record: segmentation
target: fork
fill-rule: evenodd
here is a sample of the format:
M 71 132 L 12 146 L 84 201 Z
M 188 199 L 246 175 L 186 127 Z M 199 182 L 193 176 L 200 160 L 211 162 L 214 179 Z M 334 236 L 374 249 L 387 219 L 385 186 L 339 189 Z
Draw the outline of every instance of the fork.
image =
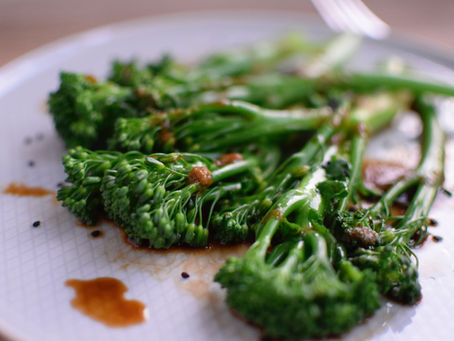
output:
M 325 22 L 332 30 L 342 32 L 349 32 L 370 37 L 374 39 L 383 39 L 387 37 L 391 31 L 389 26 L 377 16 L 360 0 L 311 0 L 313 4 Z

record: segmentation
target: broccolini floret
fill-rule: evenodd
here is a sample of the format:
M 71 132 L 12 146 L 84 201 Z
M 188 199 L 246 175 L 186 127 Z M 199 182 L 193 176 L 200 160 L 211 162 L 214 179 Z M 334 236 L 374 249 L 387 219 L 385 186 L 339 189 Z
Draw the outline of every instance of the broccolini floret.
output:
M 317 185 L 326 181 L 326 175 L 322 166 L 316 166 L 305 175 L 297 187 L 286 192 L 276 201 L 258 227 L 256 240 L 244 257 L 239 259 L 233 258 L 228 260 L 226 264 L 218 273 L 215 278 L 227 291 L 227 301 L 230 306 L 247 319 L 261 326 L 268 335 L 277 337 L 300 338 L 338 334 L 350 328 L 370 314 L 380 306 L 378 292 L 373 275 L 369 272 L 361 272 L 345 259 L 333 265 L 329 255 L 327 241 L 316 231 L 317 223 L 313 224 L 310 217 L 318 216 L 309 212 L 321 210 L 321 205 Z M 291 240 L 278 245 L 268 254 L 273 238 L 280 229 L 288 229 L 289 225 L 293 231 L 293 237 L 287 236 L 286 240 Z M 326 160 L 333 148 L 324 153 Z M 290 221 L 292 216 L 296 217 L 294 222 Z M 301 233 L 301 241 L 297 236 Z
M 138 152 L 130 152 L 125 154 L 86 150 L 79 148 L 70 151 L 64 158 L 65 169 L 68 175 L 67 181 L 70 185 L 59 190 L 58 197 L 78 218 L 87 223 L 93 224 L 96 218 L 96 213 L 102 207 L 108 216 L 125 229 L 129 237 L 139 243 L 155 248 L 167 248 L 175 244 L 201 247 L 207 245 L 211 215 L 214 208 L 221 199 L 225 200 L 231 197 L 237 192 L 251 191 L 260 186 L 261 176 L 255 159 L 235 160 L 231 163 L 218 166 L 217 161 L 194 154 L 183 154 L 177 153 L 144 155 Z
M 81 74 L 69 73 L 60 73 L 60 86 L 58 90 L 50 94 L 49 101 L 49 110 L 53 117 L 56 128 L 68 147 L 74 147 L 79 145 L 87 147 L 101 147 L 105 146 L 106 141 L 112 132 L 113 124 L 118 117 L 136 117 L 142 115 L 137 106 L 130 105 L 133 95 L 132 89 L 121 87 L 113 83 L 107 82 L 99 82 L 93 77 Z
M 72 184 L 69 186 L 65 186 L 60 189 L 57 194 L 57 200 L 61 201 L 63 206 L 68 208 L 80 221 L 89 225 L 93 225 L 102 211 L 103 206 L 100 195 L 100 188 L 103 177 L 106 170 L 114 166 L 119 160 L 119 153 L 115 152 L 96 152 L 79 147 L 68 150 L 68 154 L 63 157 L 63 163 L 67 177 L 66 182 Z

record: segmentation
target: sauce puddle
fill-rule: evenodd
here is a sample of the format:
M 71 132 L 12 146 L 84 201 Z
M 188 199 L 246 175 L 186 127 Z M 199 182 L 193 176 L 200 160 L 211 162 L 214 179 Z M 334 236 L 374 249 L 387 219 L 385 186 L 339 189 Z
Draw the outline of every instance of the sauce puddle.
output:
M 369 159 L 364 161 L 363 166 L 363 174 L 364 184 L 369 187 L 373 187 L 378 188 L 385 190 L 391 186 L 400 179 L 405 176 L 409 173 L 409 168 L 402 164 L 396 162 L 390 161 L 386 161 Z
M 55 191 L 50 190 L 40 187 L 29 187 L 22 183 L 11 183 L 3 192 L 4 194 L 20 196 L 31 196 L 38 197 L 50 195 L 55 195 Z
M 220 294 L 219 286 L 213 282 L 214 276 L 229 257 L 240 257 L 245 254 L 249 247 L 248 243 L 230 246 L 214 245 L 201 249 L 175 247 L 165 250 L 158 250 L 137 246 L 128 239 L 123 229 L 107 220 L 103 221 L 118 228 L 105 230 L 107 243 L 104 249 L 104 253 L 108 262 L 117 264 L 122 271 L 139 271 L 147 273 L 156 280 L 164 282 L 170 279 L 178 290 L 193 297 L 205 299 L 209 301 L 217 300 L 216 296 Z M 190 276 L 186 278 L 181 277 L 184 271 Z
M 124 283 L 117 279 L 109 277 L 95 278 L 97 279 L 85 280 L 71 279 L 66 281 L 65 285 L 73 288 L 76 294 L 75 298 L 71 301 L 71 305 L 85 315 L 110 327 L 124 327 L 145 322 L 147 318 L 147 312 L 146 307 L 142 302 L 135 300 L 129 300 L 124 298 L 124 294 L 128 289 Z

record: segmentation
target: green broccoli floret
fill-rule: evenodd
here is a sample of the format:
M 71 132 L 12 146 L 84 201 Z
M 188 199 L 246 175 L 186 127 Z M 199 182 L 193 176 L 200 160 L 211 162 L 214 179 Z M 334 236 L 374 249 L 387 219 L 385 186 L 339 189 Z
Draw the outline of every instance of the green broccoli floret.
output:
M 124 159 L 113 168 L 107 171 L 102 185 L 102 193 L 105 210 L 114 221 L 125 228 L 129 237 L 142 244 L 146 244 L 154 248 L 167 248 L 174 244 L 183 244 L 201 247 L 207 245 L 208 239 L 209 213 L 220 199 L 228 197 L 242 189 L 241 182 L 222 182 L 223 179 L 232 178 L 239 174 L 254 171 L 254 161 L 239 161 L 220 168 L 215 167 L 213 161 L 196 155 L 174 153 L 176 154 L 154 154 L 148 157 L 129 159 Z
M 331 263 L 326 240 L 318 233 L 311 229 L 302 229 L 302 240 L 294 239 L 275 246 L 271 253 L 267 253 L 274 235 L 278 230 L 282 220 L 298 206 L 308 207 L 313 200 L 315 192 L 308 188 L 294 191 L 276 206 L 282 208 L 282 216 L 269 218 L 260 228 L 256 241 L 243 258 L 230 258 L 214 279 L 227 289 L 227 303 L 245 318 L 263 328 L 266 334 L 276 337 L 295 338 L 320 337 L 344 332 L 369 315 L 380 306 L 378 292 L 373 274 L 367 271 L 363 273 L 346 260 L 338 261 L 337 268 Z M 310 181 L 304 181 L 305 186 L 310 186 Z
M 379 297 L 374 277 L 371 273 L 360 271 L 347 261 L 343 260 L 334 265 L 331 261 L 326 239 L 314 230 L 321 225 L 312 218 L 317 218 L 323 209 L 318 186 L 327 181 L 326 171 L 323 165 L 335 155 L 337 146 L 325 147 L 321 146 L 321 159 L 312 165 L 301 178 L 296 187 L 283 192 L 273 204 L 256 229 L 256 241 L 242 259 L 230 259 L 214 278 L 227 290 L 227 301 L 230 306 L 247 319 L 261 326 L 269 336 L 292 338 L 302 338 L 342 333 L 359 322 L 379 307 Z M 285 243 L 278 245 L 268 256 L 267 252 L 278 232 L 284 236 Z M 328 229 L 323 228 L 323 234 L 329 235 Z M 298 240 L 298 235 L 302 235 L 302 240 Z M 330 242 L 334 239 L 331 235 Z
M 68 176 L 66 182 L 71 184 L 71 186 L 65 186 L 60 189 L 57 194 L 57 200 L 62 201 L 62 206 L 67 207 L 81 222 L 92 225 L 96 222 L 96 218 L 101 214 L 103 206 L 100 195 L 100 190 L 101 184 L 105 171 L 113 167 L 119 161 L 119 153 L 113 152 L 95 152 L 79 147 L 68 150 L 68 154 L 63 157 L 63 163 Z
M 358 249 L 354 256 L 350 258 L 352 262 L 361 269 L 368 269 L 373 271 L 376 275 L 376 281 L 381 293 L 385 295 L 389 298 L 404 304 L 415 304 L 421 297 L 421 287 L 418 281 L 418 274 L 417 269 L 408 251 L 401 248 L 405 245 L 385 245 L 370 249 Z
M 53 117 L 56 128 L 68 147 L 74 147 L 80 145 L 86 147 L 105 147 L 106 139 L 112 134 L 113 124 L 118 117 L 135 117 L 141 115 L 137 108 L 131 105 L 130 103 L 133 96 L 132 89 L 121 87 L 113 83 L 107 82 L 97 82 L 93 77 L 81 74 L 67 73 L 60 73 L 60 88 L 55 92 L 50 94 L 49 101 L 49 110 Z
M 94 152 L 79 147 L 70 151 L 64 158 L 65 169 L 68 175 L 67 182 L 72 184 L 58 191 L 58 199 L 80 219 L 90 224 L 94 224 L 97 214 L 102 209 L 119 225 L 124 227 L 129 237 L 139 243 L 155 248 L 167 248 L 175 244 L 201 247 L 207 245 L 211 215 L 216 205 L 222 200 L 226 200 L 238 192 L 252 191 L 260 186 L 261 176 L 255 159 L 238 160 L 218 167 L 218 161 L 194 154 L 183 154 L 177 153 L 144 155 L 138 152 L 121 153 L 100 151 Z
M 172 58 L 168 55 L 164 55 L 161 59 L 154 63 L 149 64 L 144 67 L 140 67 L 136 61 L 125 62 L 117 61 L 113 61 L 110 77 L 109 75 L 109 80 L 123 86 L 136 87 L 147 84 L 152 84 L 155 77 L 168 74 L 170 70 L 173 73 L 175 69 L 179 68 L 174 62 Z

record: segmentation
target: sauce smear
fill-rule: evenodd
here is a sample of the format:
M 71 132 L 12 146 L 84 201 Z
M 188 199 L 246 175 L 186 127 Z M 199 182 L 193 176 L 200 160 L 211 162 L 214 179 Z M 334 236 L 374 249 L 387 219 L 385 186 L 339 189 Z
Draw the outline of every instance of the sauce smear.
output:
M 37 197 L 49 195 L 55 195 L 55 191 L 48 190 L 40 187 L 29 187 L 22 183 L 12 183 L 2 192 L 5 194 L 20 196 L 33 196 Z
M 71 302 L 73 307 L 91 318 L 111 327 L 124 327 L 144 322 L 146 319 L 146 307 L 142 302 L 135 300 L 129 300 L 124 298 L 124 293 L 128 290 L 125 284 L 117 279 L 109 277 L 95 278 L 97 279 L 85 280 L 71 279 L 66 281 L 64 285 L 72 287 L 75 290 L 76 296 Z
M 376 160 L 366 160 L 363 164 L 363 177 L 365 185 L 369 187 L 376 187 L 385 190 L 391 186 L 396 182 L 403 177 L 408 174 L 408 168 L 401 164 L 396 162 Z

